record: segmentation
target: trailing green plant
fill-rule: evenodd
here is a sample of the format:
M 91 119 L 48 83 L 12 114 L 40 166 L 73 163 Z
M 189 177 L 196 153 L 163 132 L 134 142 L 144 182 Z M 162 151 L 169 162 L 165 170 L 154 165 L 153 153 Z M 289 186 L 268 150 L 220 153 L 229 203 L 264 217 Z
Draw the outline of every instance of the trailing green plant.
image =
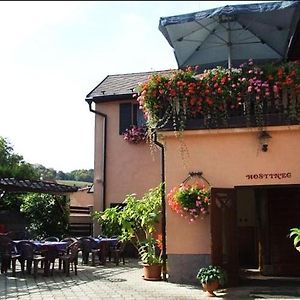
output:
M 160 220 L 161 206 L 161 201 L 162 183 L 158 187 L 148 190 L 141 199 L 138 199 L 135 194 L 126 195 L 124 202 L 125 206 L 121 209 L 113 208 L 106 208 L 103 212 L 97 211 L 94 213 L 93 217 L 100 225 L 113 230 L 117 227 L 118 238 L 123 241 L 131 241 L 138 251 L 140 255 L 141 259 L 144 263 L 152 263 L 155 261 L 161 261 L 161 253 L 159 250 L 160 242 L 157 235 L 156 228 Z
M 294 227 L 296 228 L 291 228 L 290 231 L 289 237 L 294 239 L 293 240 L 294 247 L 299 247 L 300 245 L 300 228 Z
M 210 265 L 207 267 L 200 268 L 200 269 L 197 274 L 196 277 L 200 282 L 201 284 L 205 284 L 210 283 L 217 280 L 222 287 L 226 282 L 226 273 L 221 267 L 217 266 Z
M 181 133 L 186 127 L 188 120 L 197 118 L 202 119 L 205 127 L 212 128 L 227 127 L 232 116 L 244 116 L 248 125 L 261 127 L 265 125 L 265 112 L 269 110 L 286 114 L 288 122 L 300 122 L 300 65 L 298 61 L 269 64 L 262 66 L 256 66 L 250 58 L 249 61 L 238 68 L 228 69 L 222 67 L 206 70 L 201 74 L 197 74 L 196 69 L 188 68 L 184 70 L 177 70 L 165 75 L 155 74 L 138 87 L 139 94 L 137 99 L 146 117 L 148 130 L 152 133 L 166 126 L 171 126 L 176 133 Z M 255 124 L 252 123 L 254 118 Z

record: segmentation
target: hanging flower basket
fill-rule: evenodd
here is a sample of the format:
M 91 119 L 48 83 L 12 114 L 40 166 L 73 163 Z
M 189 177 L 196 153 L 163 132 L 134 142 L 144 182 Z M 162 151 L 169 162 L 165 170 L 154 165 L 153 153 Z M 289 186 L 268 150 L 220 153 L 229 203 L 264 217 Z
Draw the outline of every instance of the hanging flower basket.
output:
M 201 218 L 209 214 L 210 196 L 210 189 L 205 187 L 199 183 L 190 184 L 183 183 L 175 187 L 168 193 L 167 198 L 170 208 L 181 216 L 187 219 L 191 222 L 195 221 L 199 217 Z
M 132 125 L 130 128 L 126 129 L 123 135 L 124 140 L 129 142 L 130 143 L 134 144 L 138 144 L 146 141 L 146 128 L 144 127 L 139 127 L 135 125 Z
M 156 131 L 165 127 L 172 126 L 175 132 L 180 133 L 185 129 L 189 120 L 196 119 L 202 119 L 204 128 L 230 128 L 230 121 L 234 116 L 244 117 L 247 126 L 263 127 L 268 122 L 266 114 L 283 114 L 284 122 L 300 124 L 300 61 L 286 62 L 275 64 L 255 65 L 252 59 L 248 61 L 238 68 L 228 69 L 222 67 L 206 70 L 201 74 L 191 67 L 183 70 L 176 70 L 165 75 L 157 74 L 151 75 L 147 81 L 138 86 L 138 102 L 144 113 L 149 131 Z

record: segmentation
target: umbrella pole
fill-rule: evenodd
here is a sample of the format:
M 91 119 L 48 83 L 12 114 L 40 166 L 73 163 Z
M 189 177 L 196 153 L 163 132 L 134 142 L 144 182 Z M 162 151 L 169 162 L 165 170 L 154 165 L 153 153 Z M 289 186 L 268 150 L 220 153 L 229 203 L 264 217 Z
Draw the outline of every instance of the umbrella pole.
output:
M 228 29 L 227 27 L 228 35 L 228 44 L 227 42 L 228 48 L 228 69 L 232 70 L 231 69 L 231 45 L 232 47 L 231 38 L 231 33 L 230 22 L 228 22 Z

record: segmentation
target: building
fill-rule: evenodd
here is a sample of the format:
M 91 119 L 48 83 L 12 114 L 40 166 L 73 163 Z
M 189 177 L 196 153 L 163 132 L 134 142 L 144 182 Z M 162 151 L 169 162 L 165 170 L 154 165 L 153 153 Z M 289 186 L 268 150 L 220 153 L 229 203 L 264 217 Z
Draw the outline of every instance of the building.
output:
M 152 161 L 144 158 L 148 145 L 129 145 L 122 140 L 120 127 L 123 123 L 122 113 L 126 110 L 129 115 L 127 126 L 135 123 L 133 117 L 136 103 L 132 96 L 138 83 L 147 80 L 148 72 L 108 76 L 86 98 L 92 112 L 96 112 L 95 135 L 95 161 L 96 195 L 95 200 L 100 210 L 118 201 L 130 190 L 136 189 L 139 194 L 148 187 L 155 186 L 160 180 L 160 172 L 164 173 L 164 180 L 166 184 L 166 193 L 186 180 L 189 176 L 209 184 L 211 191 L 211 202 L 209 215 L 204 218 L 191 222 L 177 214 L 166 204 L 166 242 L 169 282 L 186 283 L 197 282 L 195 277 L 200 267 L 211 264 L 220 265 L 226 269 L 229 279 L 229 284 L 234 285 L 239 282 L 239 271 L 244 268 L 258 269 L 263 275 L 300 276 L 300 257 L 288 236 L 290 227 L 300 227 L 300 171 L 298 167 L 300 160 L 298 152 L 300 145 L 300 134 L 299 117 L 295 117 L 292 121 L 286 118 L 286 110 L 292 102 L 295 107 L 298 115 L 300 103 L 298 87 L 294 85 L 288 96 L 281 93 L 278 101 L 282 104 L 280 109 L 273 111 L 275 100 L 261 99 L 264 124 L 255 123 L 255 103 L 251 100 L 252 114 L 247 121 L 246 102 L 241 101 L 243 108 L 232 109 L 226 127 L 218 122 L 213 126 L 206 126 L 214 116 L 214 112 L 210 112 L 209 117 L 199 117 L 188 122 L 183 134 L 184 145 L 188 151 L 188 156 L 183 156 L 179 150 L 180 142 L 173 133 L 172 125 L 168 124 L 158 131 L 163 136 L 164 160 L 164 170 L 159 159 Z M 299 8 L 296 14 L 298 24 L 285 52 L 287 60 L 298 60 L 300 56 L 297 46 L 299 42 Z M 137 171 L 139 179 L 142 173 L 153 174 L 145 181 L 139 181 L 139 185 L 132 185 L 132 177 Z M 118 188 L 114 188 L 116 177 L 122 179 Z M 134 164 L 128 163 L 134 157 L 140 157 Z M 176 42 L 183 42 L 175 33 Z M 195 178 L 190 174 L 198 174 L 200 178 Z M 170 21 L 173 27 L 176 18 Z M 171 74 L 157 72 L 163 76 Z M 97 108 L 91 107 L 94 102 Z
M 145 122 L 142 111 L 138 107 L 137 99 L 132 96 L 136 95 L 136 88 L 138 84 L 145 81 L 154 72 L 144 72 L 142 73 L 109 75 L 96 87 L 87 95 L 86 100 L 89 105 L 90 111 L 95 114 L 95 126 L 94 189 L 94 210 L 101 211 L 116 204 L 121 203 L 125 199 L 126 195 L 135 193 L 139 197 L 143 195 L 145 191 L 156 186 L 161 182 L 160 171 L 160 153 L 157 151 L 151 151 L 148 144 L 144 142 L 138 144 L 130 143 L 124 139 L 123 133 L 133 125 L 142 126 Z M 99 227 L 95 223 L 94 234 L 99 233 Z M 170 71 L 160 71 L 161 75 Z

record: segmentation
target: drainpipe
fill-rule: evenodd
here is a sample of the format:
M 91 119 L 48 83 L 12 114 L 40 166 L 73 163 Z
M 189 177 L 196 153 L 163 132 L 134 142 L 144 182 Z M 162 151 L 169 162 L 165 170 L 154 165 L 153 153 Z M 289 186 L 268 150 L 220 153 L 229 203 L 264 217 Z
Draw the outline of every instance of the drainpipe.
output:
M 93 100 L 91 98 L 87 98 L 86 100 L 89 106 L 89 110 L 94 113 L 102 117 L 103 117 L 103 123 L 104 121 L 103 128 L 103 145 L 103 172 L 102 177 L 103 191 L 102 195 L 103 203 L 103 211 L 105 210 L 106 206 L 106 158 L 107 146 L 106 148 L 107 142 L 107 115 L 101 112 L 92 109 L 92 104 Z
M 153 134 L 154 139 L 153 139 L 155 144 L 161 149 L 161 175 L 162 189 L 161 194 L 162 192 L 161 198 L 162 212 L 162 216 L 161 220 L 162 224 L 162 249 L 163 269 L 163 280 L 167 282 L 166 273 L 167 275 L 166 266 L 166 257 L 167 259 L 166 250 L 166 212 L 165 191 L 165 150 L 163 144 L 157 141 L 157 135 L 155 131 Z

